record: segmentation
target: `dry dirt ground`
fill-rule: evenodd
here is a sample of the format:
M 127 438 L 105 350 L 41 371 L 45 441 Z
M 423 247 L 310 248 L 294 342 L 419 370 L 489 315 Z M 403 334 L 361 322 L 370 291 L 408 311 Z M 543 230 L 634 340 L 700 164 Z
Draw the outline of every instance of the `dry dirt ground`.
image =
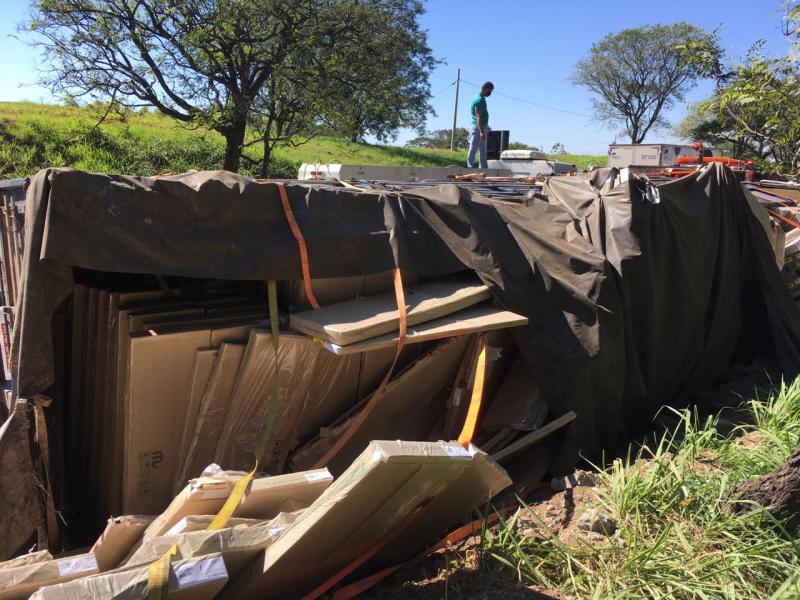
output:
M 566 600 L 570 598 L 557 591 L 522 584 L 511 577 L 499 577 L 488 573 L 479 563 L 479 538 L 472 537 L 440 553 L 413 561 L 361 596 L 373 600 L 389 597 L 393 598 L 430 600 L 443 598 L 465 600 L 502 599 L 521 600 Z M 598 499 L 594 491 L 594 478 L 591 474 L 578 471 L 565 486 L 563 480 L 553 481 L 550 486 L 531 498 L 529 514 L 519 514 L 519 532 L 532 539 L 554 533 L 567 544 L 576 543 L 578 538 L 589 543 L 600 543 L 607 541 L 606 532 L 611 533 L 615 524 L 591 509 Z

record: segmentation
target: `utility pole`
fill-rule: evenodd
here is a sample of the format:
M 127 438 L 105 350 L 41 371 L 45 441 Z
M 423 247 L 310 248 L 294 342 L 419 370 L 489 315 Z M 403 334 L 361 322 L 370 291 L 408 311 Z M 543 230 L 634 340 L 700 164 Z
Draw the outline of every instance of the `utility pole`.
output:
M 458 109 L 458 105 L 460 82 L 460 69 L 459 67 L 457 73 L 455 102 L 454 109 L 453 124 L 451 132 L 450 150 L 455 150 L 455 134 L 456 130 Z

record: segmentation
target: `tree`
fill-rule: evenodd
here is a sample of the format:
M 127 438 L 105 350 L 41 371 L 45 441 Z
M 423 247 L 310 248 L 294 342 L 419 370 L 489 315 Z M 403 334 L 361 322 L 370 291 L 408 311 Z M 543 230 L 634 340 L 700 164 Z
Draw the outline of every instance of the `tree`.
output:
M 361 141 L 368 133 L 383 141 L 394 139 L 399 128 L 408 127 L 423 133 L 427 113 L 431 113 L 429 75 L 438 62 L 434 58 L 427 42 L 427 33 L 419 27 L 418 17 L 425 11 L 420 0 L 384 0 L 380 2 L 351 1 L 342 3 L 335 9 L 351 22 L 348 36 L 338 40 L 338 53 L 342 61 L 341 76 L 330 80 L 331 89 L 327 95 L 332 101 L 325 107 L 323 118 L 330 127 L 346 136 L 353 142 Z
M 567 151 L 564 145 L 564 144 L 559 142 L 554 144 L 551 149 L 551 153 L 554 154 L 567 154 Z
M 755 138 L 737 126 L 733 119 L 724 111 L 719 109 L 719 97 L 716 95 L 704 101 L 690 104 L 685 118 L 673 128 L 675 135 L 680 138 L 687 141 L 699 141 L 706 145 L 722 149 L 730 156 L 741 159 L 765 159 L 768 154 L 768 148 L 762 139 Z M 763 115 L 758 120 L 763 120 L 767 115 Z
M 518 142 L 510 142 L 508 148 L 512 150 L 520 149 L 521 150 L 527 150 L 540 151 L 540 148 L 536 146 L 532 146 L 524 143 Z
M 426 132 L 415 138 L 407 142 L 405 146 L 426 148 L 445 149 L 450 149 L 451 129 L 441 129 L 429 132 Z M 470 132 L 464 127 L 455 129 L 455 149 L 467 149 L 469 146 L 469 138 Z
M 673 25 L 654 25 L 633 29 L 627 29 L 607 36 L 592 46 L 588 56 L 578 61 L 571 79 L 574 84 L 587 88 L 598 96 L 593 102 L 597 118 L 608 123 L 623 125 L 625 134 L 635 143 L 641 143 L 652 129 L 667 126 L 661 114 L 675 102 L 684 100 L 686 94 L 700 78 L 717 75 L 721 53 L 715 34 L 709 34 L 687 22 Z
M 423 122 L 429 107 L 428 75 L 434 63 L 425 34 L 417 25 L 422 5 L 416 0 L 184 0 L 37 0 L 32 5 L 32 16 L 23 28 L 38 35 L 33 43 L 42 47 L 51 69 L 42 77 L 45 84 L 80 101 L 101 100 L 124 108 L 151 107 L 192 127 L 208 127 L 222 134 L 226 141 L 224 168 L 235 171 L 239 168 L 245 144 L 263 143 L 261 174 L 269 172 L 269 160 L 276 143 L 298 143 L 317 129 L 324 115 L 354 116 L 356 128 L 385 138 L 404 125 Z M 256 135 L 248 143 L 248 126 Z
M 717 95 L 708 104 L 709 108 L 722 116 L 730 125 L 731 131 L 736 135 L 744 137 L 763 150 L 763 157 L 768 157 L 781 168 L 795 172 L 800 168 L 800 66 L 787 58 L 769 59 L 760 55 L 760 45 L 756 45 L 749 53 L 745 62 L 735 67 L 719 84 Z
M 320 2 L 301 0 L 289 3 L 278 0 L 183 0 L 40 0 L 32 4 L 32 15 L 24 28 L 39 35 L 35 43 L 43 48 L 51 70 L 42 78 L 53 90 L 68 93 L 77 98 L 108 100 L 127 107 L 151 106 L 183 123 L 208 127 L 221 133 L 227 141 L 223 168 L 238 171 L 250 111 L 276 66 L 282 63 L 298 44 L 307 44 L 321 33 L 316 26 Z

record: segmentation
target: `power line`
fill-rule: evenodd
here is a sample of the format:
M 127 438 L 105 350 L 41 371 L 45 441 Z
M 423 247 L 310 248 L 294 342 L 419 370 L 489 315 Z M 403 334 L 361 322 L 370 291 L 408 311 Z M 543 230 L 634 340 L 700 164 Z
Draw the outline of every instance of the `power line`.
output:
M 448 84 L 438 92 L 430 98 L 432 100 L 439 96 L 450 88 L 455 85 L 456 81 L 452 81 L 452 82 Z
M 493 93 L 507 98 L 516 101 L 534 106 L 540 108 L 554 111 L 566 114 L 588 118 L 592 117 L 585 114 L 567 110 L 545 105 L 521 98 L 513 96 L 497 91 L 493 91 Z M 478 84 L 466 80 L 462 77 L 461 81 L 479 88 L 482 87 Z

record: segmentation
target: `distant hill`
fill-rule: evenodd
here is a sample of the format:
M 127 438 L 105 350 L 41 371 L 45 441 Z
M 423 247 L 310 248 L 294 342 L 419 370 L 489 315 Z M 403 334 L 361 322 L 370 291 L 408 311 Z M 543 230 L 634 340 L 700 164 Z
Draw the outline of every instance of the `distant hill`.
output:
M 219 134 L 201 129 L 190 129 L 162 115 L 150 113 L 135 113 L 123 119 L 115 116 L 96 126 L 101 114 L 98 108 L 51 105 L 31 103 L 0 103 L 0 178 L 10 178 L 30 175 L 45 167 L 68 166 L 88 171 L 143 175 L 150 175 L 167 172 L 179 173 L 191 170 L 221 169 L 225 142 Z M 277 148 L 274 154 L 273 173 L 280 177 L 296 177 L 298 166 L 304 162 L 342 162 L 359 164 L 441 166 L 464 163 L 466 154 L 462 151 L 434 150 L 382 145 L 356 144 L 339 138 L 318 137 L 301 146 Z M 589 164 L 605 165 L 606 156 L 554 155 L 555 159 L 576 164 L 580 171 Z M 258 157 L 258 150 L 254 147 L 246 152 L 254 159 Z M 243 174 L 255 175 L 245 166 L 242 170 Z

